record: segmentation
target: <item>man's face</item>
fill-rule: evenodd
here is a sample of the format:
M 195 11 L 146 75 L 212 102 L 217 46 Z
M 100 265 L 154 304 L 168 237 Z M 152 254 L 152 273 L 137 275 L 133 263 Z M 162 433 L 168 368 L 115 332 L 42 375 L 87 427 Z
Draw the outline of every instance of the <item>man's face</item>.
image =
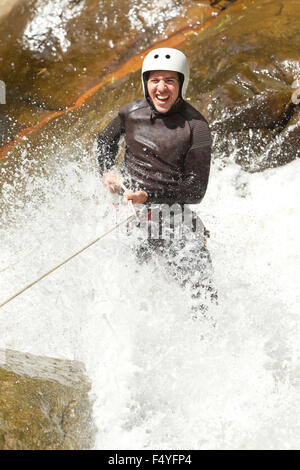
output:
M 165 113 L 169 111 L 178 98 L 179 92 L 179 78 L 177 72 L 169 71 L 152 71 L 147 82 L 148 92 L 151 99 L 157 111 L 161 113 Z

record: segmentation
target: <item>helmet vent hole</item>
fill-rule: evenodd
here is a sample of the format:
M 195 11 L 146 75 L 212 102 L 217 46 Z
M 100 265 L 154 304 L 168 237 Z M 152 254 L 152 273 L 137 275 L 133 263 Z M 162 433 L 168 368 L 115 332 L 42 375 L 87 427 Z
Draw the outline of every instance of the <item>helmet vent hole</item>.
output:
M 156 59 L 160 56 L 157 54 L 153 56 L 155 57 L 154 58 Z
M 168 53 L 165 57 L 168 59 L 170 59 L 170 55 Z

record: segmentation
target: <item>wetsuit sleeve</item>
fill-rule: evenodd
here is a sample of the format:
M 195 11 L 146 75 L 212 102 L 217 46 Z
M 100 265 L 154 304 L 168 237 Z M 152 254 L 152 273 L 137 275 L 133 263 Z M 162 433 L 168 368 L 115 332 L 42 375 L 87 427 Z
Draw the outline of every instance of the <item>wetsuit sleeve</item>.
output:
M 97 142 L 97 157 L 101 174 L 102 174 L 109 170 L 115 163 L 115 159 L 118 153 L 119 148 L 118 145 L 121 135 L 125 132 L 122 119 L 119 114 L 115 119 L 111 121 L 105 129 L 98 135 Z
M 206 191 L 209 177 L 211 157 L 211 136 L 207 121 L 197 120 L 190 123 L 191 131 L 191 145 L 184 159 L 182 175 L 181 181 L 177 184 L 175 188 L 168 188 L 162 192 L 158 192 L 148 193 L 148 197 L 147 202 L 172 204 L 177 203 L 195 204 L 200 203 L 204 196 Z

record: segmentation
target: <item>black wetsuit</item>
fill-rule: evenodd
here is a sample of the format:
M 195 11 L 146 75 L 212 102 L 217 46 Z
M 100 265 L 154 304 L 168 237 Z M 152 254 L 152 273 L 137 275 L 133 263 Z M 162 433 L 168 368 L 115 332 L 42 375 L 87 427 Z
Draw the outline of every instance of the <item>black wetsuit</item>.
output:
M 195 204 L 201 201 L 206 191 L 209 175 L 211 155 L 211 141 L 209 127 L 204 117 L 194 108 L 181 98 L 167 113 L 158 113 L 153 110 L 146 99 L 141 99 L 122 108 L 117 116 L 98 137 L 98 159 L 101 171 L 104 172 L 114 165 L 120 137 L 124 134 L 126 141 L 126 151 L 124 162 L 123 171 L 132 188 L 142 189 L 148 193 L 147 203 L 171 203 Z
M 122 168 L 122 173 L 129 189 L 146 191 L 148 195 L 146 205 L 161 204 L 197 204 L 202 200 L 207 188 L 211 157 L 211 140 L 209 128 L 204 116 L 180 97 L 168 113 L 158 113 L 149 100 L 142 99 L 124 106 L 116 118 L 98 135 L 98 160 L 101 173 L 108 171 L 114 164 L 119 150 L 119 140 L 124 134 L 126 143 L 126 150 Z M 172 273 L 183 285 L 192 287 L 192 298 L 203 297 L 203 286 L 209 291 L 211 283 L 211 267 L 210 256 L 204 243 L 203 232 L 194 234 L 192 230 L 185 230 L 180 240 L 144 239 L 136 249 L 139 259 L 147 259 L 153 251 L 164 254 Z

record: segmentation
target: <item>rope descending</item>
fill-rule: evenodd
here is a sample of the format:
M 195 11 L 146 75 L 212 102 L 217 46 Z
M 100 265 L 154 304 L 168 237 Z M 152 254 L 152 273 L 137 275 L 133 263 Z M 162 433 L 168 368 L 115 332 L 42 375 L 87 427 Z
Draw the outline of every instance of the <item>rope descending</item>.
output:
M 21 294 L 36 284 L 62 266 L 67 263 L 87 249 L 102 239 L 120 226 L 138 217 L 137 216 L 136 212 L 132 205 L 132 209 L 133 214 L 117 224 L 110 229 L 106 232 L 90 242 L 78 251 L 54 267 L 45 273 L 35 280 L 28 284 L 20 290 L 0 304 L 0 308 L 7 304 Z

